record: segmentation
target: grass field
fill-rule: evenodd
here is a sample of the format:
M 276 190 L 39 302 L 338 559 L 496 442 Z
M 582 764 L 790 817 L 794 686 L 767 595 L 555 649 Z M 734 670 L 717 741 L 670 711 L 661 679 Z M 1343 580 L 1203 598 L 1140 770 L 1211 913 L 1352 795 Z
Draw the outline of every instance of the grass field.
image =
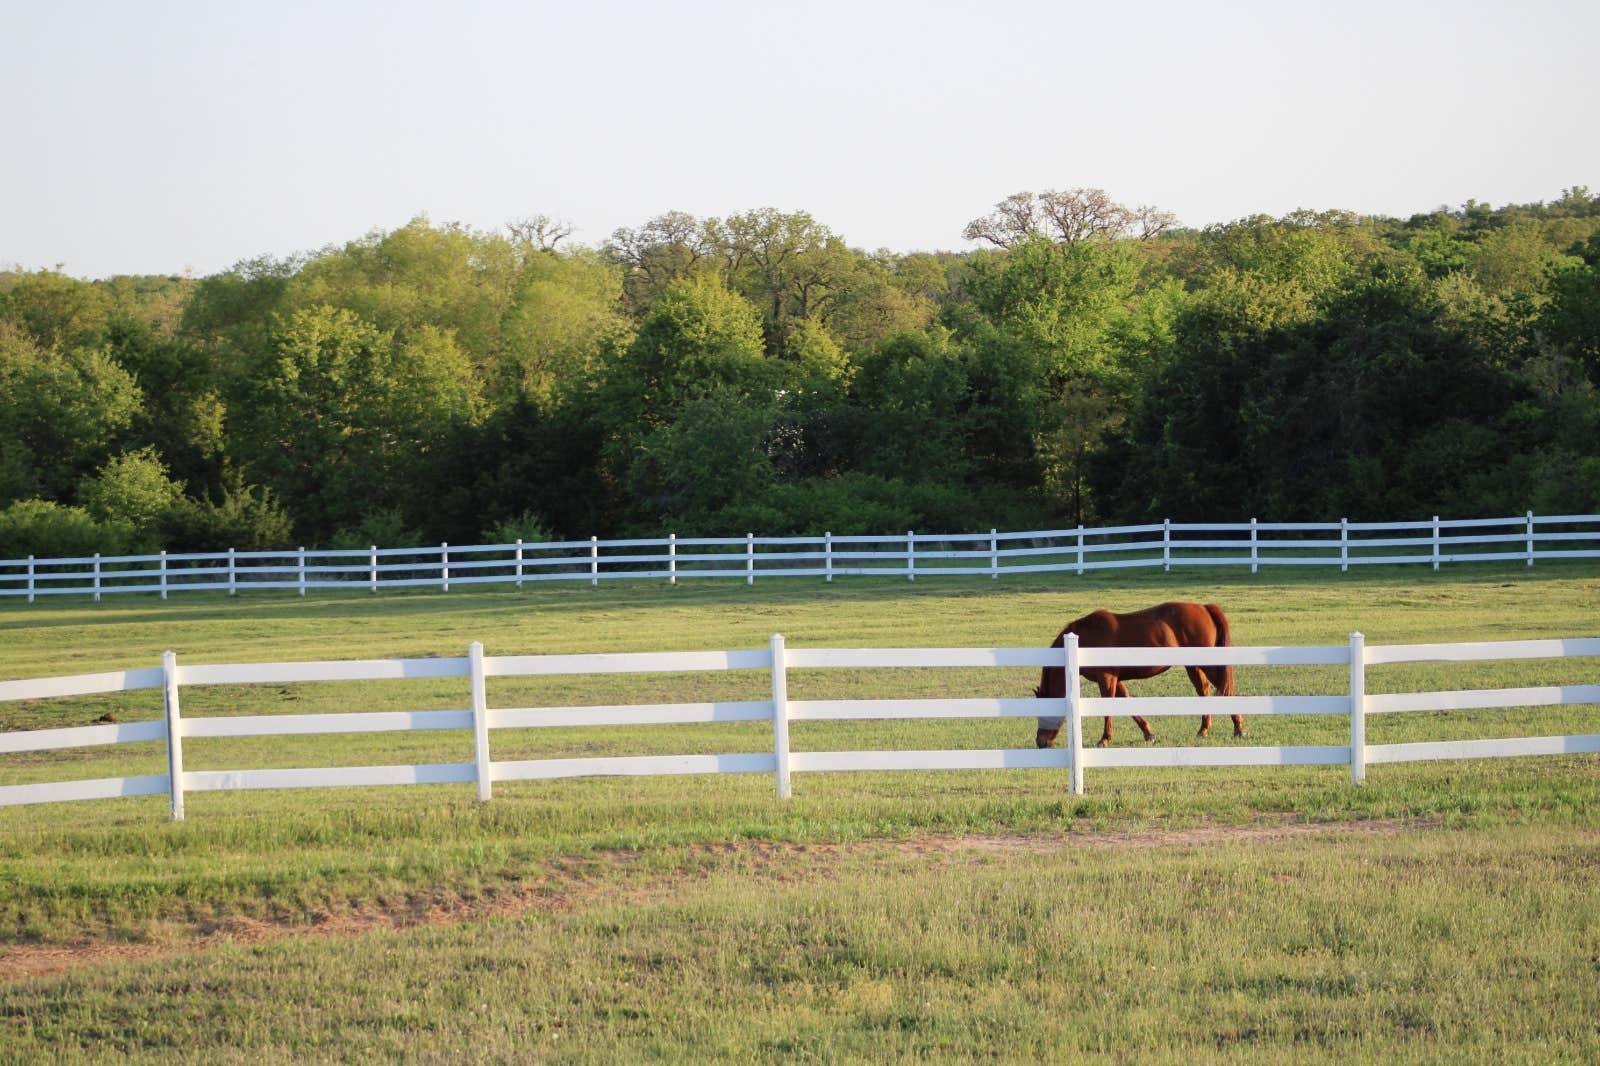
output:
M 505 782 L 482 808 L 468 786 L 190 795 L 186 823 L 167 824 L 164 797 L 0 809 L 0 1006 L 0 1058 L 270 1059 L 405 1058 L 1036 1058 L 1595 1061 L 1600 1044 L 1600 758 L 1373 766 L 1362 789 L 1340 768 L 1092 771 L 1080 799 L 1054 771 L 798 775 L 793 802 L 776 801 L 770 776 Z M 1037 646 L 1089 608 L 1131 609 L 1170 597 L 1214 601 L 1228 609 L 1236 644 L 1384 643 L 1600 635 L 1600 569 L 1545 565 L 1334 574 L 1201 572 L 979 581 L 967 578 L 583 588 L 419 594 L 145 598 L 0 607 L 0 679 L 155 665 L 167 647 L 189 663 L 463 654 L 472 639 L 494 654 L 764 647 L 774 631 L 794 646 Z M 186 741 L 188 769 L 471 761 L 468 733 Z M 185 689 L 185 716 L 465 707 L 465 681 Z M 495 732 L 495 757 L 770 750 L 770 726 L 754 724 Z M 766 698 L 767 674 L 491 680 L 492 706 Z M 1031 722 L 796 723 L 794 749 L 1029 746 Z M 1370 742 L 1600 732 L 1596 707 L 1381 716 L 1369 725 Z M 790 697 L 1029 694 L 1030 671 L 795 672 Z M 1568 661 L 1369 668 L 1370 691 L 1596 682 L 1600 662 Z M 0 757 L 0 784 L 165 771 L 160 744 Z M 0 728 L 39 728 L 158 717 L 159 697 L 142 693 L 0 707 Z M 1242 693 L 1342 692 L 1343 668 L 1240 668 Z M 1344 743 L 1343 719 L 1254 719 L 1244 743 Z M 1159 719 L 1158 744 L 1192 744 L 1192 720 Z M 1180 672 L 1133 686 L 1145 694 L 1184 691 Z

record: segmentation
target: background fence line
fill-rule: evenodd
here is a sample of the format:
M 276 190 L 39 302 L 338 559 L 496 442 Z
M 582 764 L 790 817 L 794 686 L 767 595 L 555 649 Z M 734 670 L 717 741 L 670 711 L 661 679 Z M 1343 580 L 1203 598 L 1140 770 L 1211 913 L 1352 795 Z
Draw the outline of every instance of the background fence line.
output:
M 953 534 L 903 533 L 869 536 L 729 537 L 629 539 L 386 548 L 203 552 L 199 553 L 0 560 L 0 597 L 87 595 L 152 592 L 164 599 L 174 591 L 291 590 L 430 587 L 560 581 L 645 580 L 696 578 L 821 577 L 830 583 L 836 576 L 980 576 L 1134 568 L 1198 566 L 1301 566 L 1432 565 L 1466 562 L 1524 562 L 1570 558 L 1600 558 L 1600 515 L 1537 516 L 1529 512 L 1513 517 L 1403 522 L 1334 522 L 1162 523 L 1063 530 Z
M 1600 684 L 1368 695 L 1364 667 L 1379 664 L 1600 656 L 1600 638 L 1368 647 L 1358 631 L 1346 645 L 1200 648 L 1080 648 L 1075 634 L 1060 648 L 912 649 L 790 649 L 776 633 L 765 650 L 486 657 L 478 641 L 460 658 L 180 666 L 170 650 L 159 667 L 63 677 L 0 682 L 0 703 L 161 688 L 165 717 L 156 721 L 0 733 L 0 755 L 162 740 L 167 747 L 168 774 L 0 786 L 0 806 L 168 793 L 172 820 L 183 820 L 185 792 L 446 783 L 475 783 L 480 802 L 491 801 L 493 782 L 586 776 L 748 773 L 774 774 L 778 797 L 789 799 L 791 774 L 799 772 L 1032 768 L 1066 770 L 1072 793 L 1083 794 L 1085 768 L 1123 767 L 1348 766 L 1353 783 L 1363 783 L 1368 764 L 1600 752 L 1600 734 L 1373 745 L 1367 742 L 1366 721 L 1373 714 L 1463 709 L 1600 703 Z M 1060 698 L 792 700 L 786 677 L 790 669 L 1062 667 L 1075 676 L 1084 668 L 1141 665 L 1348 665 L 1348 690 L 1319 696 L 1088 698 L 1074 682 Z M 186 771 L 182 739 L 413 731 L 472 730 L 475 756 L 471 763 L 320 768 Z M 183 718 L 180 690 L 191 686 L 449 677 L 468 679 L 467 709 Z M 655 705 L 498 708 L 489 706 L 487 680 L 497 677 L 727 671 L 770 671 L 771 700 Z M 489 745 L 493 729 L 724 722 L 771 722 L 772 749 L 759 752 L 493 761 Z M 1068 736 L 1065 749 L 791 751 L 790 722 L 918 718 L 1065 718 Z M 1167 748 L 1087 749 L 1081 746 L 1081 721 L 1089 714 L 1195 715 L 1216 714 L 1345 716 L 1349 724 L 1349 744 L 1269 746 L 1223 744 Z

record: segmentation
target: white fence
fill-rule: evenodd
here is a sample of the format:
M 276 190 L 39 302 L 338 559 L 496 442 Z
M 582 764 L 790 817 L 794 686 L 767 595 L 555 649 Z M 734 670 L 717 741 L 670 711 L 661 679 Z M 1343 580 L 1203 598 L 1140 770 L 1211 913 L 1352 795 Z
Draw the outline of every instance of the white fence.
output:
M 874 536 L 667 538 L 427 547 L 201 553 L 0 560 L 0 596 L 92 595 L 198 591 L 285 590 L 433 587 L 561 581 L 664 580 L 711 578 L 803 577 L 952 575 L 977 576 L 1183 566 L 1294 566 L 1432 565 L 1465 562 L 1516 562 L 1600 557 L 1600 515 L 1536 516 L 1530 511 L 1517 517 L 1414 522 L 1336 522 L 1160 523 L 1128 526 L 1002 533 L 944 534 L 915 533 Z
M 489 657 L 476 642 L 462 658 L 181 666 L 168 651 L 161 667 L 59 678 L 0 682 L 0 703 L 143 689 L 164 690 L 166 718 L 148 722 L 0 733 L 0 754 L 152 741 L 166 742 L 168 774 L 0 787 L 0 806 L 169 793 L 172 819 L 182 819 L 186 792 L 475 782 L 479 801 L 489 802 L 494 782 L 586 776 L 749 773 L 774 774 L 778 796 L 788 799 L 793 772 L 1035 768 L 1067 771 L 1073 793 L 1083 793 L 1085 769 L 1111 767 L 1346 765 L 1358 784 L 1371 763 L 1600 752 L 1600 734 L 1372 745 L 1365 742 L 1368 715 L 1404 712 L 1600 703 L 1600 684 L 1368 695 L 1364 669 L 1377 664 L 1600 656 L 1600 638 L 1367 647 L 1357 632 L 1346 646 L 1179 649 L 1081 648 L 1073 635 L 1062 649 L 791 649 L 775 634 L 767 650 Z M 1329 695 L 1090 698 L 1072 683 L 1065 698 L 790 700 L 787 673 L 795 669 L 1062 667 L 1074 674 L 1085 667 L 1163 665 L 1348 666 L 1349 688 Z M 184 770 L 183 739 L 471 729 L 475 755 L 472 763 L 295 769 Z M 470 707 L 460 710 L 182 718 L 180 689 L 208 685 L 437 678 L 466 677 Z M 771 700 L 654 705 L 491 708 L 486 695 L 489 677 L 765 670 L 771 677 Z M 494 761 L 489 747 L 493 729 L 739 722 L 771 722 L 772 750 L 741 753 Z M 796 752 L 790 748 L 789 724 L 799 720 L 991 718 L 1067 718 L 1064 749 Z M 1335 715 L 1348 719 L 1349 744 L 1314 746 L 1249 746 L 1225 744 L 1168 748 L 1084 749 L 1080 725 L 1085 715 Z

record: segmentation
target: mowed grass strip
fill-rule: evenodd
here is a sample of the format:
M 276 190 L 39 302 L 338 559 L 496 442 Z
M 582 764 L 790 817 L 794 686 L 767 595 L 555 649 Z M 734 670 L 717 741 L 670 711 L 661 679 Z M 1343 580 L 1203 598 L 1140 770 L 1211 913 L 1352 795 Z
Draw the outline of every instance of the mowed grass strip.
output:
M 1600 840 L 1591 828 L 1441 829 L 1399 826 L 1349 831 L 1164 834 L 1159 846 L 1141 847 L 1138 833 L 1097 844 L 1051 837 L 884 842 L 861 847 L 679 849 L 670 861 L 599 862 L 586 892 L 510 918 L 369 934 L 353 939 L 305 938 L 108 968 L 0 987 L 0 1046 L 19 1060 L 124 1057 L 134 1061 L 641 1061 L 881 1060 L 1334 1061 L 1594 1061 L 1600 1052 Z

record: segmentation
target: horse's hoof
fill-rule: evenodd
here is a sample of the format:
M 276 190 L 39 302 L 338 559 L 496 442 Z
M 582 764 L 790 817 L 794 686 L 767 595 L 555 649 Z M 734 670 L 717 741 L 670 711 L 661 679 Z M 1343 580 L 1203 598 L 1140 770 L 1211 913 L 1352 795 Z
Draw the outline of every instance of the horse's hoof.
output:
M 1239 728 L 1234 731 L 1234 736 L 1241 737 L 1245 736 L 1245 731 L 1243 728 Z
M 1110 746 L 1110 740 L 1107 738 L 1102 738 L 1097 742 L 1096 747 L 1101 748 L 1105 748 Z
M 1205 738 L 1209 736 L 1209 731 L 1204 729 L 1200 729 L 1196 734 L 1197 738 Z

